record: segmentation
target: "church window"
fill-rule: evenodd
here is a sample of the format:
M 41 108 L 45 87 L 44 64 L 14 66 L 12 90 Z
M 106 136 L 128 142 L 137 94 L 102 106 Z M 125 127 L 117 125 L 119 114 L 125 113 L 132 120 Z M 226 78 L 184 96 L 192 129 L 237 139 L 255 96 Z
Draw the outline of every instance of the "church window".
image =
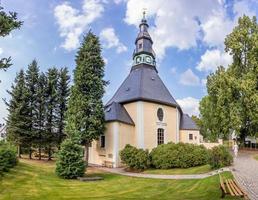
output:
M 157 112 L 157 116 L 159 120 L 159 121 L 163 121 L 164 113 L 162 108 L 158 108 Z
M 101 148 L 105 148 L 105 135 L 101 135 L 100 138 L 100 146 Z
M 143 48 L 142 47 L 142 43 L 139 44 L 139 49 Z
M 189 140 L 193 140 L 193 134 L 189 134 Z
M 159 128 L 157 132 L 157 141 L 158 145 L 164 144 L 164 129 L 160 128 Z

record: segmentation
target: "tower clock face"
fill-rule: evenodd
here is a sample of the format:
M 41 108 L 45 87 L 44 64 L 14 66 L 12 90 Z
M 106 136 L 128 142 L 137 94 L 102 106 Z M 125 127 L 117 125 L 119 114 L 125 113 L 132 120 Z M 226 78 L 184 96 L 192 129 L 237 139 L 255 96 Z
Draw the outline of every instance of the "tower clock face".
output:
M 146 56 L 145 59 L 146 63 L 151 64 L 152 63 L 152 59 L 151 56 Z
M 137 56 L 136 59 L 136 64 L 142 63 L 141 62 L 142 59 L 141 56 Z
M 134 57 L 134 65 L 139 65 L 137 64 L 145 63 L 150 65 L 154 65 L 155 67 L 155 62 L 152 56 L 145 54 L 139 54 L 141 55 L 136 55 L 138 56 Z

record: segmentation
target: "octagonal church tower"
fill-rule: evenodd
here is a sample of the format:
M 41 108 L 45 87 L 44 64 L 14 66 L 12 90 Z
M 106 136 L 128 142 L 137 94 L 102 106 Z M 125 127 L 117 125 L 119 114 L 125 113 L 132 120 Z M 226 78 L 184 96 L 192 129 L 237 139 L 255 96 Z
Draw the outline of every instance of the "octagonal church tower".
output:
M 111 167 L 119 167 L 121 163 L 119 156 L 119 151 L 123 149 L 127 143 L 136 147 L 150 150 L 161 144 L 172 142 L 186 142 L 199 144 L 200 140 L 200 136 L 198 128 L 189 116 L 183 113 L 182 110 L 160 78 L 156 67 L 155 54 L 152 47 L 153 42 L 148 31 L 148 23 L 144 16 L 139 26 L 139 33 L 135 41 L 135 50 L 133 54 L 133 64 L 129 74 L 113 96 L 105 106 L 106 131 L 98 140 L 93 142 L 89 151 L 89 163 Z

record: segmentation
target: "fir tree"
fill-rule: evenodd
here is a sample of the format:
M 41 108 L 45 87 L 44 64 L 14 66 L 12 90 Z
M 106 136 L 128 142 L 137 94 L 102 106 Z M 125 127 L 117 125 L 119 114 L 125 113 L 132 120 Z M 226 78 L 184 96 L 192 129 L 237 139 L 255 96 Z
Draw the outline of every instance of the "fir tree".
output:
M 41 159 L 41 152 L 42 148 L 46 143 L 46 132 L 45 128 L 46 120 L 46 88 L 47 82 L 46 77 L 44 73 L 41 73 L 39 77 L 37 93 L 36 98 L 36 119 L 35 123 L 36 133 L 35 143 L 38 148 L 39 158 L 40 161 Z
M 88 161 L 88 148 L 90 144 L 94 139 L 98 139 L 101 134 L 103 134 L 105 126 L 104 123 L 104 110 L 103 105 L 102 98 L 104 94 L 104 86 L 108 83 L 103 80 L 104 74 L 104 62 L 101 56 L 101 49 L 100 45 L 99 40 L 93 33 L 89 32 L 86 37 L 84 37 L 82 44 L 77 53 L 76 58 L 76 68 L 74 72 L 74 84 L 71 90 L 71 95 L 68 103 L 67 120 L 66 131 L 71 137 L 79 135 L 81 140 L 85 147 L 85 161 Z
M 69 94 L 69 85 L 70 77 L 68 74 L 68 69 L 65 67 L 60 70 L 59 75 L 58 88 L 57 86 L 58 92 L 58 101 L 57 120 L 57 131 L 58 129 L 57 136 L 57 145 L 59 149 L 59 147 L 65 136 L 64 130 L 65 122 L 65 113 L 67 109 L 67 102 Z
M 69 138 L 68 137 L 61 145 L 61 149 L 58 153 L 57 155 L 56 170 L 57 175 L 63 178 L 70 179 L 71 179 L 84 176 L 85 170 L 85 164 L 83 160 L 83 150 L 81 146 L 75 141 Z
M 29 106 L 28 108 L 30 112 L 29 118 L 30 117 L 29 129 L 30 133 L 30 138 L 31 144 L 29 150 L 29 157 L 31 160 L 32 156 L 32 146 L 36 137 L 36 129 L 37 111 L 37 95 L 38 91 L 39 73 L 39 68 L 36 60 L 33 60 L 31 64 L 28 67 L 25 78 L 26 78 L 26 86 L 28 90 Z
M 30 145 L 30 130 L 29 132 L 30 124 L 30 116 L 29 118 L 30 110 L 28 109 L 29 105 L 28 96 L 28 91 L 25 85 L 25 79 L 24 72 L 22 69 L 17 76 L 13 85 L 11 91 L 6 91 L 10 94 L 11 98 L 10 102 L 6 102 L 8 112 L 9 112 L 7 119 L 7 139 L 12 142 L 18 146 L 18 154 L 20 158 L 20 146 L 28 146 L 28 142 Z
M 47 74 L 46 94 L 46 124 L 45 128 L 46 132 L 46 137 L 45 137 L 47 145 L 48 145 L 48 153 L 49 161 L 51 158 L 51 149 L 53 144 L 55 144 L 56 135 L 57 129 L 57 118 L 58 100 L 58 91 L 57 87 L 58 83 L 58 70 L 55 68 L 49 68 Z

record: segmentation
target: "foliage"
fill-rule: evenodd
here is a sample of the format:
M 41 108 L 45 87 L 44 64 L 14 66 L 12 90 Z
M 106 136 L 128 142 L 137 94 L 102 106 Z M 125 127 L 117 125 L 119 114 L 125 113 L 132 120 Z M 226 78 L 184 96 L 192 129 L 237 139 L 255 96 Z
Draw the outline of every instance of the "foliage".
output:
M 46 94 L 46 123 L 45 127 L 46 133 L 46 142 L 48 145 L 49 157 L 49 161 L 51 158 L 51 146 L 55 144 L 56 136 L 57 121 L 57 117 L 56 113 L 58 108 L 58 91 L 57 87 L 58 83 L 58 70 L 54 67 L 49 69 L 48 69 L 47 73 Z
M 14 167 L 17 163 L 16 151 L 14 146 L 13 146 L 8 143 L 0 142 L 0 174 L 2 174 L 4 172 L 8 172 L 10 168 Z
M 151 162 L 154 167 L 159 169 L 180 168 L 185 168 L 197 166 L 207 164 L 208 160 L 208 151 L 204 146 L 191 144 L 181 143 L 176 144 L 174 143 L 170 143 L 166 144 L 160 145 L 152 150 L 150 154 L 151 158 Z
M 129 167 L 133 169 L 144 169 L 148 168 L 149 164 L 150 164 L 149 159 L 149 154 L 147 150 L 139 149 L 128 144 L 127 144 L 123 150 L 121 150 L 120 155 L 122 162 L 126 164 Z
M 29 133 L 28 136 L 28 142 L 27 147 L 28 145 L 31 149 L 32 148 L 32 144 L 35 142 L 37 135 L 36 123 L 38 115 L 37 110 L 37 105 L 38 107 L 37 100 L 38 89 L 39 79 L 39 68 L 36 60 L 33 60 L 31 64 L 29 64 L 28 69 L 26 72 L 25 78 L 26 82 L 26 87 L 28 92 L 27 97 L 28 95 L 28 107 L 29 113 L 28 117 L 29 121 L 28 128 Z M 29 155 L 30 159 L 32 155 L 32 150 L 30 150 Z
M 88 147 L 92 140 L 97 139 L 103 134 L 105 128 L 104 111 L 102 99 L 104 94 L 104 87 L 107 83 L 103 80 L 104 76 L 104 62 L 101 56 L 101 49 L 98 37 L 93 34 L 94 33 L 89 32 L 86 37 L 84 37 L 82 44 L 77 53 L 76 58 L 76 68 L 74 71 L 74 84 L 71 89 L 71 93 L 70 98 L 68 102 L 68 109 L 66 114 L 67 120 L 66 131 L 69 136 L 72 137 L 76 135 L 79 135 L 82 141 L 85 146 L 85 160 L 88 161 Z
M 69 91 L 69 87 L 68 85 L 70 77 L 68 75 L 68 70 L 63 67 L 60 71 L 55 68 L 50 68 L 46 74 L 40 72 L 37 62 L 34 59 L 28 67 L 26 74 L 22 71 L 18 74 L 12 87 L 8 92 L 11 96 L 11 100 L 6 103 L 8 108 L 7 129 L 7 137 L 9 141 L 27 150 L 31 158 L 32 153 L 37 147 L 39 155 L 38 158 L 41 159 L 41 151 L 43 151 L 47 148 L 50 160 L 52 152 L 55 148 L 52 147 L 59 147 L 64 138 L 64 134 L 63 130 L 64 124 L 64 114 L 66 110 Z M 18 151 L 19 156 L 21 151 Z
M 222 145 L 218 146 L 213 147 L 210 151 L 210 154 L 209 163 L 213 169 L 217 169 L 222 167 L 229 166 L 232 164 L 233 160 L 233 158 L 228 149 Z
M 207 89 L 208 95 L 201 100 L 200 105 L 200 109 L 201 119 L 203 123 L 203 127 L 211 134 L 215 137 L 222 137 L 227 138 L 230 133 L 234 130 L 237 135 L 243 140 L 247 135 L 254 136 L 258 131 L 258 75 L 258 56 L 257 52 L 258 36 L 258 26 L 255 16 L 252 20 L 248 16 L 244 16 L 239 19 L 238 24 L 229 35 L 225 38 L 225 50 L 232 56 L 233 60 L 232 64 L 226 69 L 223 67 L 219 67 L 216 72 L 208 76 L 207 83 Z
M 10 102 L 6 102 L 7 108 L 7 109 L 9 113 L 7 117 L 7 140 L 12 142 L 17 145 L 27 145 L 30 139 L 30 118 L 29 116 L 30 112 L 28 108 L 29 107 L 28 92 L 25 82 L 25 78 L 23 70 L 21 70 L 17 75 L 16 77 L 13 85 L 11 91 L 8 91 L 9 95 L 10 93 L 11 98 Z
M 57 85 L 58 97 L 57 102 L 58 100 L 57 115 L 57 131 L 58 129 L 57 136 L 57 145 L 59 146 L 63 140 L 65 136 L 64 130 L 65 124 L 64 120 L 65 118 L 65 113 L 67 110 L 67 104 L 69 93 L 69 87 L 70 77 L 68 74 L 68 70 L 65 66 L 65 68 L 61 68 L 61 69 L 59 72 L 59 79 Z
M 17 13 L 13 12 L 9 12 L 9 14 L 5 12 L 4 12 L 2 7 L 0 7 L 0 37 L 4 37 L 8 35 L 12 30 L 20 28 L 23 22 L 17 20 Z M 8 58 L 4 58 L 0 59 L 0 69 L 5 69 L 11 66 L 11 59 L 10 57 Z
M 70 179 L 71 179 L 83 176 L 85 171 L 85 164 L 83 160 L 83 150 L 81 146 L 74 141 L 70 139 L 66 139 L 61 145 L 61 149 L 58 153 L 56 164 L 56 171 L 57 175 L 63 178 Z

